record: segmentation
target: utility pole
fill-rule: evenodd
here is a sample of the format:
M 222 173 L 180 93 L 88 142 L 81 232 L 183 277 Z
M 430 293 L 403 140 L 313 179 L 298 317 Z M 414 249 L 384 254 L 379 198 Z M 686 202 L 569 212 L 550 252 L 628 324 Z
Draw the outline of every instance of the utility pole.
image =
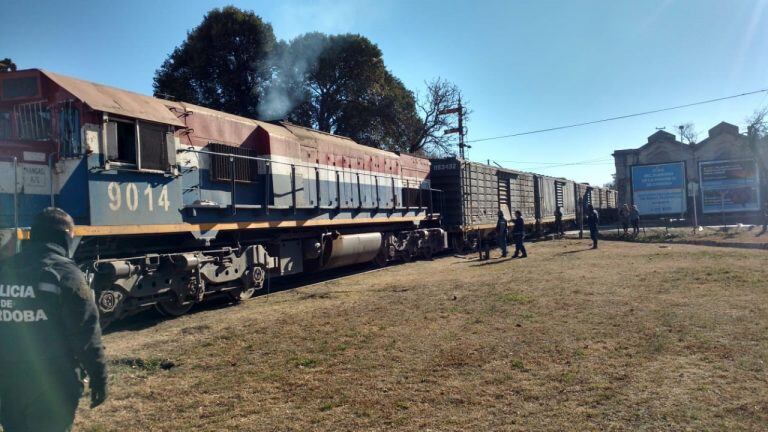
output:
M 687 203 L 688 193 L 686 186 L 687 186 L 687 178 L 685 178 L 685 151 L 683 139 L 684 131 L 684 125 L 679 125 L 680 137 L 681 160 L 683 164 L 683 188 L 684 197 L 681 208 L 681 220 L 685 219 L 685 214 L 684 207 L 687 207 Z
M 458 114 L 458 127 L 445 130 L 444 135 L 456 133 L 459 134 L 459 156 L 461 160 L 465 159 L 465 148 L 471 148 L 471 146 L 465 144 L 465 133 L 463 121 L 463 107 L 461 102 L 461 98 L 459 96 L 458 106 L 453 108 L 446 109 L 438 112 L 441 115 L 454 114 Z

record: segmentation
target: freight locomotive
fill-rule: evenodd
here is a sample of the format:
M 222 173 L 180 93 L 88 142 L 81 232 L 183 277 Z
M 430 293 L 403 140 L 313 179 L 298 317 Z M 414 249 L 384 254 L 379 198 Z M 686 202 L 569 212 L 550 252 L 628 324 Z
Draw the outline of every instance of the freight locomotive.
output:
M 107 322 L 150 307 L 172 316 L 184 314 L 196 303 L 212 296 L 226 295 L 237 301 L 250 297 L 272 278 L 372 261 L 382 265 L 392 261 L 428 257 L 448 247 L 449 232 L 454 246 L 468 242 L 480 226 L 487 230 L 499 210 L 524 209 L 540 230 L 555 204 L 562 204 L 574 215 L 579 185 L 569 181 L 485 166 L 457 159 L 433 160 L 358 145 L 350 139 L 297 126 L 287 122 L 261 122 L 186 103 L 159 99 L 36 69 L 0 74 L 0 233 L 6 254 L 13 252 L 27 235 L 32 216 L 51 204 L 69 212 L 76 221 L 74 258 L 87 274 L 103 319 Z

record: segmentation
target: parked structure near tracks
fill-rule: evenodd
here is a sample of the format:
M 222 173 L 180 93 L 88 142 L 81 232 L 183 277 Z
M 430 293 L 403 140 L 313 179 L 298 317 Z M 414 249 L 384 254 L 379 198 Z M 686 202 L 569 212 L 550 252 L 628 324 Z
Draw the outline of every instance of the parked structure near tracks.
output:
M 689 219 L 699 218 L 701 223 L 719 223 L 725 220 L 744 222 L 756 221 L 763 206 L 766 176 L 759 159 L 751 147 L 748 136 L 741 133 L 736 125 L 722 122 L 709 130 L 706 138 L 698 143 L 686 144 L 678 140 L 674 134 L 661 130 L 649 136 L 646 144 L 636 149 L 618 150 L 614 152 L 616 171 L 616 185 L 619 203 L 636 204 L 643 216 Z

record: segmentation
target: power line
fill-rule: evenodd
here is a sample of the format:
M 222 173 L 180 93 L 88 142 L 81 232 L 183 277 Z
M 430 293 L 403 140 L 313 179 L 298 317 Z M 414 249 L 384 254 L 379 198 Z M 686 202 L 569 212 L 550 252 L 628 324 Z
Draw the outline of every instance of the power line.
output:
M 768 92 L 768 88 L 757 90 L 739 94 L 681 105 L 637 113 L 612 117 L 603 119 L 542 129 L 491 137 L 464 141 L 467 143 L 473 143 L 501 139 L 546 132 L 578 127 L 640 116 L 673 110 L 711 103 L 732 99 L 765 92 Z
M 562 165 L 563 163 L 586 164 L 584 163 L 598 162 L 612 160 L 612 158 L 602 157 L 580 161 L 574 162 L 558 162 L 536 161 L 525 161 L 503 160 L 493 160 L 491 161 L 506 163 L 526 164 L 547 165 Z

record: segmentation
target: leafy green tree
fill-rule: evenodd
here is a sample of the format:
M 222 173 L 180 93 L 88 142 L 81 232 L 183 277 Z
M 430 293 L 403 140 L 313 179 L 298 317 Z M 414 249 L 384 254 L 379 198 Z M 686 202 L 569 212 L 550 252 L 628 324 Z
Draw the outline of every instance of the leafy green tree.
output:
M 230 113 L 255 118 L 266 83 L 271 79 L 273 71 L 270 59 L 276 43 L 272 27 L 253 12 L 239 9 L 232 5 L 219 9 L 214 9 L 207 13 L 200 25 L 189 32 L 185 41 L 172 52 L 156 72 L 154 80 L 154 92 L 156 96 L 186 101 Z

